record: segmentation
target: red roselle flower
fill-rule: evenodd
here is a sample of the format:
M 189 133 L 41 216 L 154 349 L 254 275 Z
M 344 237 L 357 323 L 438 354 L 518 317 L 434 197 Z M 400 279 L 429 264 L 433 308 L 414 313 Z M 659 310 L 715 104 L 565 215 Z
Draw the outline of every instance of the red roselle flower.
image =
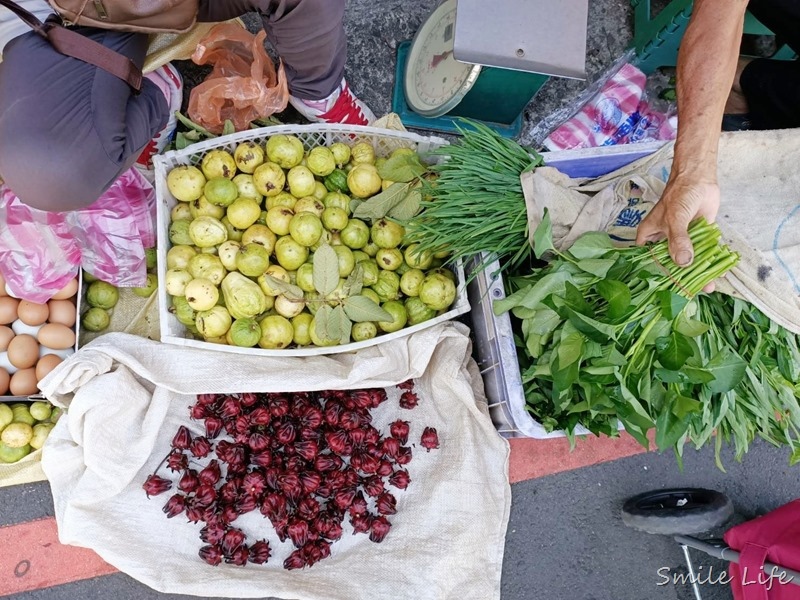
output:
M 383 493 L 385 487 L 382 478 L 376 475 L 364 479 L 362 484 L 364 490 L 369 497 L 376 497 Z
M 369 454 L 365 454 L 362 459 L 361 470 L 364 474 L 370 475 L 374 474 L 379 471 L 382 465 L 381 459 Z
M 356 428 L 361 425 L 362 420 L 358 413 L 354 411 L 344 411 L 341 416 L 339 426 L 346 430 L 351 430 Z
M 388 533 L 391 527 L 391 523 L 384 516 L 379 516 L 372 521 L 370 535 L 369 537 L 371 541 L 378 543 L 382 542 Z
M 403 382 L 399 383 L 396 387 L 403 390 L 413 390 L 414 386 L 414 381 L 410 379 Z
M 279 477 L 279 483 L 281 491 L 292 501 L 297 501 L 303 493 L 303 488 L 297 473 L 287 473 Z
M 267 494 L 262 503 L 260 510 L 261 513 L 272 520 L 281 520 L 287 516 L 287 502 L 286 497 L 278 493 L 272 492 Z
M 395 462 L 400 465 L 406 465 L 411 461 L 412 457 L 412 451 L 410 447 L 401 447 L 396 458 L 395 457 Z
M 262 452 L 251 454 L 250 461 L 255 465 L 261 467 L 269 467 L 273 461 L 273 457 L 272 452 L 267 450 Z
M 298 503 L 297 510 L 297 515 L 306 521 L 311 521 L 316 518 L 320 510 L 320 505 L 318 501 L 308 495 Z
M 307 409 L 301 418 L 301 422 L 304 427 L 315 429 L 320 427 L 324 419 L 323 411 L 320 408 L 311 406 Z
M 204 458 L 210 453 L 212 448 L 211 444 L 207 438 L 203 436 L 198 436 L 190 443 L 189 449 L 193 456 L 197 458 Z
M 399 440 L 400 444 L 403 445 L 407 443 L 409 431 L 409 423 L 406 421 L 398 420 L 390 424 L 390 430 L 391 436 Z
M 194 499 L 197 506 L 202 507 L 207 507 L 217 500 L 217 492 L 214 486 L 203 484 L 198 487 L 195 493 Z
M 241 434 L 245 439 L 243 440 L 246 442 L 249 436 L 251 424 L 249 419 L 247 415 L 238 415 L 234 420 L 234 429 L 237 434 Z
M 237 548 L 230 554 L 230 558 L 226 558 L 226 563 L 231 564 L 238 566 L 245 566 L 248 561 L 250 553 L 247 545 L 242 545 Z
M 300 480 L 303 490 L 307 494 L 312 494 L 318 490 L 322 482 L 322 477 L 318 473 L 311 471 L 305 471 L 299 474 Z
M 178 488 L 185 493 L 191 493 L 195 491 L 200 484 L 197 472 L 192 469 L 187 469 L 182 476 L 178 484 Z
M 285 397 L 279 396 L 271 397 L 267 403 L 269 412 L 272 416 L 277 418 L 282 417 L 288 414 L 290 409 L 288 400 Z
M 319 454 L 314 461 L 314 468 L 321 473 L 338 470 L 342 465 L 342 461 L 340 457 L 330 454 Z
M 210 545 L 202 547 L 199 551 L 199 555 L 202 560 L 213 566 L 219 565 L 222 561 L 223 555 L 221 548 L 217 545 Z
M 428 452 L 432 449 L 439 449 L 439 441 L 437 432 L 435 428 L 426 427 L 423 432 L 421 439 L 421 445 L 426 448 Z
M 301 549 L 296 550 L 285 560 L 283 565 L 285 569 L 290 570 L 298 569 L 303 568 L 307 565 L 306 560 Z
M 348 509 L 352 503 L 356 495 L 356 491 L 355 488 L 344 488 L 336 491 L 333 497 L 333 502 L 338 509 L 343 511 Z
M 176 449 L 183 450 L 188 449 L 190 444 L 192 440 L 192 437 L 188 429 L 184 426 L 180 426 L 172 441 L 172 447 Z
M 386 477 L 390 476 L 393 472 L 393 468 L 392 464 L 388 461 L 384 460 L 379 462 L 379 465 L 376 471 L 378 475 L 382 477 Z
M 228 504 L 221 508 L 221 510 L 218 514 L 220 521 L 226 524 L 229 524 L 235 521 L 241 513 L 238 510 L 235 505 Z
M 177 471 L 181 471 L 187 468 L 188 464 L 188 459 L 186 455 L 181 451 L 176 449 L 171 452 L 167 459 L 167 467 L 173 472 Z
M 399 406 L 404 409 L 412 409 L 416 407 L 418 403 L 418 396 L 414 392 L 406 391 L 401 394 Z
M 167 501 L 162 510 L 167 516 L 167 518 L 171 518 L 183 512 L 185 508 L 185 497 L 180 494 L 175 494 Z
M 381 445 L 381 449 L 384 455 L 392 459 L 396 458 L 397 455 L 401 446 L 401 442 L 399 440 L 392 437 L 388 437 L 383 440 Z
M 224 537 L 226 531 L 223 526 L 217 525 L 207 525 L 200 530 L 200 539 L 205 543 L 214 545 L 220 543 Z
M 350 442 L 347 433 L 342 430 L 325 433 L 325 439 L 331 451 L 337 454 L 347 454 L 346 450 Z
M 330 555 L 330 550 L 329 543 L 321 540 L 318 541 L 308 542 L 302 549 L 303 556 L 305 557 L 307 566 L 311 566 L 317 562 L 326 558 Z
M 272 416 L 266 408 L 262 407 L 257 407 L 250 412 L 248 416 L 249 421 L 252 425 L 261 426 L 269 425 L 272 420 Z
M 250 512 L 254 510 L 258 507 L 258 500 L 255 496 L 246 495 L 238 498 L 236 502 L 234 507 L 238 514 L 245 514 Z
M 324 415 L 326 423 L 332 427 L 337 427 L 341 416 L 342 408 L 340 404 L 332 401 L 328 401 L 325 406 Z
M 250 546 L 250 552 L 249 561 L 256 564 L 263 564 L 267 562 L 271 555 L 271 549 L 268 542 L 264 540 L 259 540 Z
M 241 414 L 241 405 L 238 399 L 229 395 L 222 403 L 219 412 L 219 414 L 223 419 L 234 418 Z
M 275 437 L 281 444 L 286 445 L 291 444 L 295 440 L 296 436 L 296 432 L 293 424 L 287 422 L 280 425 L 275 431 Z
M 220 396 L 216 394 L 199 394 L 197 397 L 198 404 L 207 405 L 212 404 L 216 402 Z
M 221 548 L 226 555 L 230 555 L 234 550 L 242 545 L 246 538 L 245 534 L 240 529 L 230 528 L 225 534 L 221 543 Z
M 269 445 L 269 440 L 267 436 L 262 433 L 257 432 L 249 434 L 247 441 L 247 444 L 253 452 L 261 452 L 268 449 Z
M 239 395 L 239 399 L 242 405 L 248 407 L 255 405 L 258 401 L 258 396 L 254 393 L 243 393 Z
M 206 418 L 205 421 L 206 437 L 209 439 L 214 439 L 218 436 L 221 431 L 223 426 L 223 422 L 220 418 L 211 416 Z
M 266 487 L 266 483 L 264 475 L 257 471 L 253 471 L 244 476 L 242 483 L 242 486 L 245 493 L 254 496 L 260 496 Z
M 306 441 L 297 442 L 294 446 L 297 454 L 307 461 L 314 461 L 319 452 L 318 444 L 312 440 L 308 440 Z
M 198 420 L 203 419 L 211 414 L 206 405 L 198 404 L 190 407 L 190 415 L 192 419 Z
M 196 523 L 202 521 L 205 517 L 205 507 L 198 506 L 194 504 L 189 505 L 188 500 L 187 502 L 186 515 L 189 522 Z
M 289 523 L 288 530 L 288 535 L 294 545 L 299 548 L 303 546 L 308 541 L 309 535 L 308 523 L 303 520 L 297 519 Z
M 406 470 L 398 470 L 389 477 L 389 483 L 395 487 L 399 489 L 406 489 L 411 481 L 411 478 Z
M 348 432 L 349 438 L 355 449 L 357 449 L 365 446 L 366 443 L 367 433 L 366 429 L 360 428 L 356 428 Z
M 213 459 L 199 472 L 198 477 L 201 483 L 202 484 L 215 485 L 219 482 L 221 475 L 219 464 L 216 459 Z
M 354 516 L 366 513 L 368 508 L 366 500 L 360 490 L 356 495 L 354 499 L 349 508 L 349 515 Z
M 351 517 L 350 522 L 353 527 L 354 531 L 354 535 L 360 533 L 366 533 L 370 531 L 371 526 L 373 518 L 369 513 L 358 515 Z
M 392 494 L 385 492 L 378 497 L 376 501 L 376 508 L 378 512 L 383 515 L 391 515 L 396 514 L 396 499 Z
M 366 432 L 366 436 L 365 443 L 375 445 L 380 442 L 381 436 L 379 431 L 371 425 L 364 426 Z
M 172 485 L 171 481 L 167 480 L 156 475 L 154 474 L 148 476 L 143 485 L 143 487 L 148 497 L 158 495 L 170 489 Z

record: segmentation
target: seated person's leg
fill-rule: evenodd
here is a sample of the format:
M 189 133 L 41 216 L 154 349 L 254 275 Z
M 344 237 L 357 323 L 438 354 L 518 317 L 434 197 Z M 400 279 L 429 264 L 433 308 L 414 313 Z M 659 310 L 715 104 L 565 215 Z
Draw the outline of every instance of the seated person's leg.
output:
M 749 63 L 742 72 L 739 84 L 747 104 L 752 129 L 776 129 L 800 127 L 800 65 L 795 61 L 783 61 L 764 59 L 756 59 Z
M 76 59 L 59 54 L 46 41 L 35 34 L 29 33 L 15 39 L 6 46 L 0 69 L 0 176 L 22 201 L 35 208 L 54 211 L 74 210 L 90 205 L 126 170 L 132 166 L 144 147 L 167 122 L 168 108 L 165 97 L 155 84 L 146 80 L 139 95 L 133 95 L 126 83 L 102 70 Z M 84 28 L 77 30 L 129 57 L 140 67 L 143 63 L 149 38 L 145 35 L 115 32 Z

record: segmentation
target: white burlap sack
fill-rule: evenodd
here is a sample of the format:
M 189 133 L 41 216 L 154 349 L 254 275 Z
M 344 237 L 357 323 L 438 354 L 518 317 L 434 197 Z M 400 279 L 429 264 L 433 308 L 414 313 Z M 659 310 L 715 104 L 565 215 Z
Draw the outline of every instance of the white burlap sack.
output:
M 796 167 L 800 154 L 800 129 L 727 133 L 720 137 L 718 175 L 721 194 L 721 206 L 717 219 L 725 242 L 741 256 L 740 263 L 717 284 L 718 291 L 738 296 L 751 302 L 781 326 L 800 335 L 800 185 L 800 170 Z M 607 231 L 619 243 L 633 243 L 637 226 L 662 195 L 671 167 L 673 145 L 669 142 L 661 150 L 605 176 L 592 180 L 570 178 L 552 167 L 540 167 L 521 176 L 532 233 L 540 222 L 546 207 L 553 222 L 554 243 L 559 248 L 567 248 L 586 231 Z
M 52 487 L 60 542 L 90 548 L 118 569 L 161 592 L 228 597 L 276 597 L 309 600 L 350 600 L 371 598 L 460 599 L 499 600 L 504 539 L 509 513 L 508 444 L 496 433 L 489 416 L 479 372 L 470 355 L 471 345 L 464 324 L 449 323 L 354 353 L 324 357 L 272 359 L 163 345 L 118 332 L 97 339 L 54 370 L 41 384 L 46 397 L 69 410 L 53 430 L 44 449 L 43 466 Z M 167 520 L 161 510 L 170 492 L 148 500 L 140 486 L 167 453 L 172 436 L 181 423 L 199 433 L 199 423 L 189 420 L 187 409 L 197 393 L 287 391 L 391 386 L 412 377 L 421 402 L 413 411 L 398 408 L 399 389 L 389 387 L 389 400 L 373 411 L 374 425 L 383 431 L 398 417 L 411 421 L 410 443 L 416 443 L 408 469 L 413 481 L 407 490 L 396 493 L 398 513 L 390 518 L 393 529 L 380 545 L 361 535 L 353 536 L 346 519 L 344 538 L 333 544 L 331 556 L 307 570 L 285 571 L 281 565 L 293 548 L 278 541 L 270 523 L 256 511 L 236 520 L 252 541 L 265 536 L 274 550 L 267 565 L 209 567 L 198 558 L 200 524 L 188 524 L 183 516 Z M 441 449 L 427 453 L 418 443 L 424 425 L 437 428 Z

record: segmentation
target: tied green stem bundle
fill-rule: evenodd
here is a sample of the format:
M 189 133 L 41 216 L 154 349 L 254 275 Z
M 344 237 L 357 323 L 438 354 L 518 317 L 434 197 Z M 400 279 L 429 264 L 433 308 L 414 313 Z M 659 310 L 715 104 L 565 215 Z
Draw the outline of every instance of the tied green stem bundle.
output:
M 450 252 L 452 262 L 486 252 L 503 259 L 506 266 L 511 267 L 521 264 L 530 256 L 532 249 L 528 241 L 529 230 L 525 201 L 519 176 L 525 171 L 542 163 L 540 155 L 531 154 L 513 141 L 505 139 L 481 123 L 469 122 L 471 130 L 459 129 L 463 137 L 457 143 L 439 149 L 434 153 L 446 156 L 446 160 L 432 168 L 437 179 L 426 187 L 426 198 L 422 202 L 423 210 L 406 224 L 408 243 L 418 243 L 421 251 L 433 253 Z

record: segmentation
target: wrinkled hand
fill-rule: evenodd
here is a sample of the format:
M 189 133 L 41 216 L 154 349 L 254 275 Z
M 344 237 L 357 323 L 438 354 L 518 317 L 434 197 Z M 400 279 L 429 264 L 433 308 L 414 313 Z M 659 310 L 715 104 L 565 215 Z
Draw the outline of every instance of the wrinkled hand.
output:
M 704 217 L 709 223 L 715 220 L 720 204 L 720 192 L 717 183 L 684 182 L 677 178 L 669 181 L 660 200 L 638 227 L 636 243 L 640 245 L 648 242 L 652 242 L 667 238 L 670 254 L 674 262 L 681 266 L 689 266 L 694 258 L 694 251 L 688 233 L 688 227 L 691 222 L 700 217 Z

